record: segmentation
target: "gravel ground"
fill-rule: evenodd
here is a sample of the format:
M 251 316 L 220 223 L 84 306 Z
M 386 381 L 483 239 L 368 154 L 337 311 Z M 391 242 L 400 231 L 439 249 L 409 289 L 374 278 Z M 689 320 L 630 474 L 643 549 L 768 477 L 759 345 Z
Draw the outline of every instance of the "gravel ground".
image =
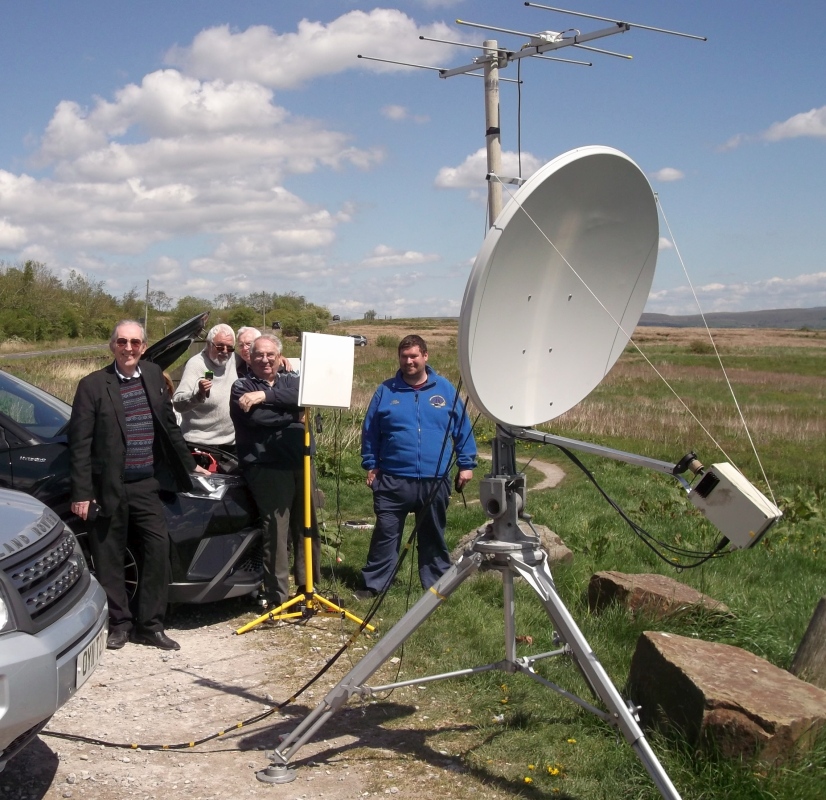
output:
M 291 705 L 257 723 L 237 727 L 294 695 L 356 631 L 356 624 L 322 613 L 301 624 L 261 625 L 241 636 L 233 632 L 258 614 L 249 598 L 202 606 L 180 606 L 169 620 L 167 631 L 182 647 L 174 653 L 134 644 L 106 653 L 92 677 L 50 722 L 45 731 L 0 773 L 0 800 L 57 800 L 63 798 L 102 800 L 191 798 L 197 800 L 325 798 L 332 800 L 389 795 L 409 800 L 436 797 L 481 799 L 513 796 L 513 788 L 487 774 L 469 771 L 460 756 L 479 733 L 467 720 L 468 710 L 457 707 L 448 721 L 443 708 L 422 685 L 399 689 L 380 701 L 351 700 L 296 754 L 296 781 L 277 785 L 261 783 L 254 775 L 269 765 L 268 751 L 308 713 L 373 644 L 369 638 L 358 639 L 337 663 Z M 546 477 L 534 489 L 556 485 L 564 473 L 552 464 L 532 462 Z M 200 746 L 171 750 L 152 750 L 144 746 L 193 742 L 223 730 L 227 733 Z M 370 681 L 374 686 L 396 680 L 395 660 L 387 662 Z M 49 732 L 104 741 L 105 745 L 51 736 Z M 344 599 L 345 606 L 356 615 L 368 605 Z M 111 747 L 111 743 L 136 743 L 139 747 Z
M 365 714 L 356 707 L 341 710 L 321 733 L 325 740 L 305 746 L 297 756 L 297 778 L 293 783 L 271 786 L 257 781 L 254 774 L 269 765 L 268 752 L 324 694 L 351 667 L 350 653 L 292 706 L 246 728 L 235 725 L 267 710 L 296 692 L 354 631 L 355 626 L 334 616 L 318 615 L 302 625 L 261 626 L 239 637 L 233 630 L 254 616 L 248 612 L 238 617 L 239 606 L 233 601 L 207 609 L 187 608 L 170 621 L 168 633 L 182 645 L 177 653 L 129 643 L 120 651 L 107 651 L 95 673 L 72 700 L 52 719 L 44 732 L 0 774 L 0 797 L 10 800 L 73 798 L 100 800 L 183 798 L 356 798 L 368 791 L 361 773 L 371 774 L 370 759 L 350 752 L 376 739 L 369 716 L 359 733 L 351 733 L 354 718 Z M 118 743 L 169 744 L 193 741 L 226 729 L 224 736 L 193 748 L 160 751 L 106 746 L 48 736 L 46 730 Z M 407 795 L 384 776 L 389 794 Z M 363 650 L 357 642 L 351 656 L 357 658 Z

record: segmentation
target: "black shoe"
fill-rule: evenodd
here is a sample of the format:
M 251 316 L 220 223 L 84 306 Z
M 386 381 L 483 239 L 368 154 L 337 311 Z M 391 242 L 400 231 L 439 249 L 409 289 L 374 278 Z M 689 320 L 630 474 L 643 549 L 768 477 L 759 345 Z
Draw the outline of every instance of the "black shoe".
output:
M 107 649 L 112 650 L 117 650 L 123 648 L 130 638 L 130 634 L 129 630 L 117 629 L 108 633 L 107 642 Z
M 370 589 L 362 589 L 354 591 L 353 595 L 356 599 L 362 601 L 371 599 L 375 597 L 378 593 Z
M 140 644 L 157 647 L 166 650 L 180 650 L 180 645 L 169 637 L 162 631 L 148 631 L 146 632 L 136 632 L 133 637 L 133 642 Z

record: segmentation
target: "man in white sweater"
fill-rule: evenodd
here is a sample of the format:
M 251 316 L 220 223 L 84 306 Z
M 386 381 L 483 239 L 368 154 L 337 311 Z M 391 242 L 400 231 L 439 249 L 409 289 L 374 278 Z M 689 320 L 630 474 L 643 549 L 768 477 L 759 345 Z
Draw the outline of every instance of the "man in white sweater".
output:
M 234 356 L 235 336 L 232 328 L 225 324 L 218 324 L 208 331 L 206 347 L 187 362 L 180 382 L 173 398 L 173 406 L 182 415 L 181 428 L 186 442 L 192 445 L 208 445 L 218 447 L 231 453 L 235 453 L 235 431 L 229 412 L 230 391 L 237 377 L 236 364 Z

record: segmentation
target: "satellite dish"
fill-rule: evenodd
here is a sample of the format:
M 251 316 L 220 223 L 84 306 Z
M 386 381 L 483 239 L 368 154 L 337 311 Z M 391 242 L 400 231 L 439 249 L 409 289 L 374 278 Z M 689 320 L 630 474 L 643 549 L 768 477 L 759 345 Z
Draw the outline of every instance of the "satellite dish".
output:
M 477 407 L 502 425 L 527 427 L 551 420 L 573 407 L 598 385 L 622 353 L 639 320 L 649 294 L 656 263 L 659 233 L 654 193 L 640 168 L 621 151 L 601 146 L 588 146 L 567 152 L 546 164 L 520 187 L 490 229 L 476 259 L 465 292 L 459 324 L 459 359 L 463 382 Z

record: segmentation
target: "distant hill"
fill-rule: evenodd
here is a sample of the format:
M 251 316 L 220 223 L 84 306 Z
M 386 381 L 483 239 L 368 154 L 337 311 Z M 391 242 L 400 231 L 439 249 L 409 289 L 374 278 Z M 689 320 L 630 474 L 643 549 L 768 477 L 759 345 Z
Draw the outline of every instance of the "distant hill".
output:
M 789 309 L 776 309 L 742 312 L 715 312 L 704 314 L 709 328 L 774 328 L 798 330 L 803 328 L 814 329 L 826 329 L 826 307 L 817 307 L 813 308 Z M 703 327 L 703 318 L 699 315 L 672 315 L 652 313 L 642 313 L 639 324 L 643 326 L 672 327 Z

